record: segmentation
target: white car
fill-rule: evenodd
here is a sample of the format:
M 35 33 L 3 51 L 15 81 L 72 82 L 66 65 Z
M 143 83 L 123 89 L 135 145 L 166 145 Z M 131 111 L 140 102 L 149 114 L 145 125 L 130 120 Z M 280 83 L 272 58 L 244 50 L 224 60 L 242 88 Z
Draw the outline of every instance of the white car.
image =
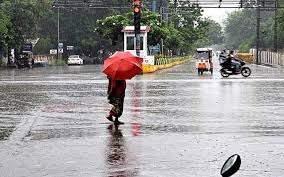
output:
M 82 65 L 83 63 L 83 59 L 81 59 L 79 55 L 70 55 L 68 58 L 67 64 L 70 65 Z

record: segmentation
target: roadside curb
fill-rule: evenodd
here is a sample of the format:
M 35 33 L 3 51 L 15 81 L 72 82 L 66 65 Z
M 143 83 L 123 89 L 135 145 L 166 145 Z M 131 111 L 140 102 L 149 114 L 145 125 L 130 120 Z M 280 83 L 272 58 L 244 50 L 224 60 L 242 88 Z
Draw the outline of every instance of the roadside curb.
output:
M 176 65 L 178 65 L 182 64 L 191 60 L 192 59 L 185 59 L 187 60 L 173 62 L 168 64 L 156 65 L 144 64 L 142 65 L 143 69 L 143 74 L 152 73 L 162 69 L 166 69 L 172 67 Z

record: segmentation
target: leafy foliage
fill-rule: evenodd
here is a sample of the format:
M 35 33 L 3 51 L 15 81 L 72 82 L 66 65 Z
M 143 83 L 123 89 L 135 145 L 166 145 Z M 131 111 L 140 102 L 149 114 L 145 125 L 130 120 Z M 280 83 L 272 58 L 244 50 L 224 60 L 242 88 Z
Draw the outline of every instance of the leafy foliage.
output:
M 196 48 L 201 47 L 214 45 L 219 44 L 219 45 L 223 43 L 224 41 L 224 37 L 223 30 L 220 24 L 211 19 L 208 19 L 208 18 L 204 20 L 208 23 L 207 24 L 204 28 L 205 37 L 202 38 L 198 40 L 195 43 Z
M 33 54 L 45 54 L 49 53 L 49 49 L 52 49 L 53 46 L 50 38 L 40 38 L 40 39 L 37 44 L 34 48 L 33 52 L 35 53 Z
M 3 46 L 3 42 L 1 41 L 4 41 L 8 34 L 8 32 L 10 24 L 10 20 L 8 16 L 0 9 L 0 45 L 2 44 Z
M 161 39 L 163 39 L 166 50 L 172 50 L 173 54 L 186 53 L 194 47 L 194 43 L 200 39 L 204 38 L 208 38 L 209 34 L 213 38 L 209 40 L 213 43 L 216 42 L 220 42 L 222 35 L 220 24 L 219 27 L 216 22 L 210 21 L 210 22 L 203 18 L 202 17 L 202 9 L 195 7 L 189 2 L 184 1 L 179 5 L 186 7 L 188 10 L 178 10 L 174 12 L 170 18 L 170 24 L 168 25 L 163 21 L 161 23 L 160 18 L 158 15 L 148 11 L 142 12 L 141 18 L 141 25 L 145 25 L 150 26 L 151 30 L 148 36 L 148 41 L 149 45 L 156 45 L 161 42 Z M 112 43 L 115 43 L 122 39 L 123 34 L 121 31 L 123 26 L 132 25 L 133 17 L 132 13 L 128 13 L 126 14 L 106 17 L 105 19 L 99 20 L 97 22 L 97 26 L 96 31 L 103 37 L 112 41 Z M 210 34 L 208 32 L 208 28 L 205 27 L 212 23 L 212 30 Z M 213 32 L 213 26 L 216 31 Z M 213 39 L 216 35 L 217 33 L 217 38 Z M 174 6 L 171 3 L 170 6 Z M 212 33 L 216 32 L 215 34 Z
M 256 33 L 256 27 L 255 29 L 256 23 L 256 18 L 255 11 L 249 10 L 243 10 L 241 11 L 235 11 L 229 14 L 225 23 L 225 44 L 227 48 L 232 49 L 238 49 L 240 45 L 242 45 L 243 42 L 248 43 L 245 41 L 255 39 Z
M 17 53 L 20 47 L 27 39 L 31 39 L 35 38 L 38 34 L 38 26 L 40 18 L 43 16 L 46 10 L 45 5 L 52 2 L 51 1 L 37 0 L 39 1 L 34 0 L 30 0 L 12 1 L 4 0 L 0 2 L 1 30 L 1 35 L 0 39 L 2 43 L 10 48 L 15 48 Z
M 227 19 L 225 25 L 225 37 L 226 35 L 225 43 L 227 48 L 236 49 L 246 52 L 251 48 L 256 47 L 256 35 L 257 31 L 256 26 L 256 9 L 245 9 L 247 10 L 236 11 L 230 14 Z M 275 11 L 260 11 L 260 27 L 259 31 L 260 37 L 260 48 L 274 50 L 275 46 L 275 15 Z M 276 20 L 277 26 L 277 39 L 278 49 L 284 48 L 284 34 L 283 36 L 284 30 L 284 10 L 281 8 L 276 11 L 278 11 L 277 22 Z M 251 6 L 255 5 L 256 1 L 252 0 L 247 2 L 247 6 Z M 284 1 L 280 0 L 278 2 L 279 6 L 283 5 Z M 265 1 L 260 1 L 261 3 Z
M 96 56 L 99 49 L 110 50 L 122 49 L 123 41 L 122 27 L 128 25 L 133 25 L 133 12 L 130 11 L 131 3 L 127 0 L 115 0 L 107 1 L 108 4 L 115 4 L 119 6 L 122 4 L 129 4 L 129 9 L 103 9 L 75 8 L 62 8 L 58 9 L 52 7 L 54 0 L 24 0 L 18 1 L 0 0 L 0 39 L 2 44 L 19 50 L 20 46 L 28 39 L 41 38 L 35 48 L 35 53 L 41 54 L 48 53 L 49 49 L 57 47 L 57 42 L 58 38 L 57 33 L 58 27 L 57 22 L 59 14 L 59 42 L 64 43 L 64 46 L 71 45 L 75 46 L 76 53 L 84 54 L 90 56 Z M 219 28 L 218 24 L 202 18 L 202 9 L 194 6 L 188 1 L 180 1 L 179 6 L 186 8 L 183 10 L 177 10 L 169 15 L 168 23 L 161 21 L 161 17 L 157 14 L 152 13 L 143 8 L 141 21 L 141 25 L 146 25 L 151 27 L 151 31 L 148 35 L 148 44 L 153 46 L 159 44 L 163 38 L 165 50 L 172 50 L 174 54 L 178 54 L 182 52 L 188 52 L 193 48 L 196 41 L 203 40 L 209 43 L 219 42 L 221 34 L 218 33 Z M 170 9 L 175 5 L 169 1 Z M 208 28 L 209 24 L 212 27 Z
M 278 26 L 278 44 L 279 46 L 277 47 L 284 49 L 284 9 L 281 9 L 278 14 L 277 20 Z

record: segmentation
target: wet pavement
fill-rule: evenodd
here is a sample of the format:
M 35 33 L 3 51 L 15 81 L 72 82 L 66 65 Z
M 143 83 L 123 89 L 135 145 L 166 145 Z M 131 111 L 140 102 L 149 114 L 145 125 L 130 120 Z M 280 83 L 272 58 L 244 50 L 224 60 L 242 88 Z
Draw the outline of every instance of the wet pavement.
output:
M 174 176 L 203 177 L 217 177 L 224 162 L 231 155 L 237 153 L 242 157 L 241 169 L 233 176 L 238 177 L 277 177 L 284 176 L 284 69 L 250 65 L 252 72 L 251 77 L 233 76 L 222 79 L 216 67 L 213 76 L 206 72 L 203 76 L 197 76 L 193 61 L 185 64 L 151 74 L 137 76 L 132 80 L 127 82 L 127 89 L 122 120 L 126 123 L 117 127 L 108 122 L 105 118 L 110 107 L 106 98 L 107 80 L 100 65 L 36 68 L 29 70 L 0 70 L 0 177 L 40 177 L 44 176 L 55 177 L 154 177 L 170 177 Z

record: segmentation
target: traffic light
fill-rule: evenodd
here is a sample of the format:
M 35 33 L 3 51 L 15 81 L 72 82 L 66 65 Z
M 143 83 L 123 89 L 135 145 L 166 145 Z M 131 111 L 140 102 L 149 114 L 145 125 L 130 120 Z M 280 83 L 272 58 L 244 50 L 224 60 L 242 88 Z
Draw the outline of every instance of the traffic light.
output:
M 219 9 L 221 6 L 222 0 L 219 0 Z
M 141 0 L 133 0 L 133 4 L 131 5 L 133 5 L 134 19 L 134 28 L 135 34 L 140 34 L 140 30 L 141 16 Z

